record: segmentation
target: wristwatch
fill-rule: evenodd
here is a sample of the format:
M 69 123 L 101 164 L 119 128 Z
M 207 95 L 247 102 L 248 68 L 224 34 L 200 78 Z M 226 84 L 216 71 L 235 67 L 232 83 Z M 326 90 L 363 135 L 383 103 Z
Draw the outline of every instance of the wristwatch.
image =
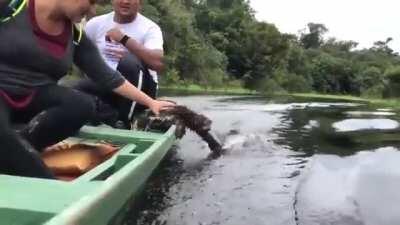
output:
M 124 35 L 119 42 L 123 45 L 125 46 L 127 42 L 130 38 L 128 35 Z

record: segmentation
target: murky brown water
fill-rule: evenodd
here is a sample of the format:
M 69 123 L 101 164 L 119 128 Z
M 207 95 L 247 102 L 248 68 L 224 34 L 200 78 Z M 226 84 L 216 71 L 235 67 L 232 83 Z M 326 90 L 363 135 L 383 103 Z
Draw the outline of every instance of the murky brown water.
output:
M 128 215 L 127 224 L 198 225 L 312 225 L 320 224 L 343 225 L 400 225 L 400 196 L 392 187 L 400 183 L 400 161 L 398 128 L 399 127 L 397 113 L 378 109 L 371 109 L 363 105 L 348 103 L 301 102 L 297 100 L 271 100 L 260 98 L 248 98 L 197 96 L 173 97 L 174 100 L 208 116 L 214 121 L 213 128 L 228 150 L 221 158 L 213 160 L 207 158 L 209 151 L 206 144 L 189 132 L 167 156 L 148 183 L 141 205 Z M 380 199 L 378 193 L 389 193 Z

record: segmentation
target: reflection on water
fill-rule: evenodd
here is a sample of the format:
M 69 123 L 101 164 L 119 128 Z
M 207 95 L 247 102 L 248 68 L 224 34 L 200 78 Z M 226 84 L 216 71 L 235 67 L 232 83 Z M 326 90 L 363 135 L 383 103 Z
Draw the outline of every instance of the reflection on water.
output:
M 298 189 L 297 196 L 296 210 L 298 214 L 299 224 L 314 225 L 357 225 L 361 224 L 370 225 L 392 225 L 399 224 L 400 220 L 400 211 L 399 207 L 400 197 L 398 193 L 398 188 L 400 184 L 400 152 L 394 148 L 383 148 L 373 152 L 367 152 L 359 153 L 353 156 L 342 158 L 332 155 L 321 155 L 315 156 L 307 174 Z
M 333 123 L 332 125 L 338 133 L 339 132 L 357 131 L 370 130 L 388 130 L 395 129 L 399 127 L 399 123 L 397 121 L 388 119 L 347 119 L 345 120 Z
M 364 105 L 349 103 L 302 102 L 293 100 L 267 100 L 259 98 L 196 96 L 172 98 L 178 102 L 184 104 L 212 119 L 214 131 L 228 149 L 227 153 L 219 159 L 211 160 L 207 158 L 209 151 L 207 145 L 191 132 L 181 140 L 165 159 L 146 187 L 143 202 L 128 215 L 127 224 L 161 224 L 165 225 L 214 224 L 239 225 L 243 224 L 260 225 L 266 224 L 283 225 L 341 224 L 345 225 L 368 224 L 363 219 L 365 215 L 375 208 L 368 206 L 374 199 L 365 197 L 375 188 L 384 188 L 366 182 L 370 176 L 373 180 L 392 185 L 392 181 L 379 179 L 382 173 L 376 170 L 384 158 L 379 154 L 389 154 L 387 150 L 358 154 L 361 151 L 369 151 L 388 146 L 399 147 L 399 135 L 392 130 L 377 130 L 383 128 L 393 128 L 397 120 L 396 113 L 385 114 L 379 113 L 359 113 L 355 115 L 347 112 L 385 112 L 368 108 Z M 378 216 L 369 219 L 385 225 L 400 224 L 399 217 L 383 215 L 388 218 L 387 223 Z M 337 132 L 337 127 L 341 128 L 350 121 L 351 132 Z M 372 185 L 372 189 L 361 190 L 361 185 Z M 395 157 L 391 157 L 393 165 L 400 160 Z M 397 173 L 392 173 L 387 179 L 395 179 Z M 393 202 L 385 201 L 381 203 L 393 206 Z M 390 209 L 380 205 L 382 211 Z M 398 150 L 390 149 L 390 154 Z M 368 167 L 364 162 L 371 162 Z M 390 195 L 397 195 L 389 190 Z M 395 220 L 399 223 L 389 223 Z
M 393 112 L 391 112 L 379 110 L 375 111 L 352 111 L 344 112 L 350 116 L 357 117 L 357 116 L 361 117 L 370 116 L 393 116 L 397 114 Z

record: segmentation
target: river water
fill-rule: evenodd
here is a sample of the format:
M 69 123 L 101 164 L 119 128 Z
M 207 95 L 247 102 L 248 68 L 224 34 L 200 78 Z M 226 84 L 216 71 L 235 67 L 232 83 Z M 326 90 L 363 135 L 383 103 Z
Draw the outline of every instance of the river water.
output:
M 127 224 L 154 225 L 327 225 L 400 225 L 400 195 L 397 189 L 400 185 L 400 133 L 398 113 L 385 109 L 371 108 L 363 104 L 343 102 L 325 102 L 295 99 L 271 99 L 251 97 L 219 96 L 187 96 L 170 98 L 213 119 L 213 130 L 227 150 L 223 156 L 217 159 L 208 158 L 209 150 L 199 137 L 190 132 L 172 149 L 151 178 L 144 192 L 144 197 L 139 206 L 128 215 Z

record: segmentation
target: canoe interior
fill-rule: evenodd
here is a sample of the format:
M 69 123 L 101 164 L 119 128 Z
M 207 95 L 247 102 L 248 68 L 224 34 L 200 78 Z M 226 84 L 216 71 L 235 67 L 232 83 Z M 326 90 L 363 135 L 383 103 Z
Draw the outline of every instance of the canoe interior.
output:
M 76 138 L 83 139 L 89 142 L 102 140 L 112 143 L 118 143 L 121 148 L 115 155 L 76 179 L 70 182 L 0 175 L 0 224 L 14 225 L 12 224 L 25 225 L 42 224 L 51 225 L 74 224 L 109 224 L 127 202 L 134 197 L 170 148 L 175 143 L 174 126 L 164 133 L 156 133 L 121 130 L 93 127 L 84 127 Z

